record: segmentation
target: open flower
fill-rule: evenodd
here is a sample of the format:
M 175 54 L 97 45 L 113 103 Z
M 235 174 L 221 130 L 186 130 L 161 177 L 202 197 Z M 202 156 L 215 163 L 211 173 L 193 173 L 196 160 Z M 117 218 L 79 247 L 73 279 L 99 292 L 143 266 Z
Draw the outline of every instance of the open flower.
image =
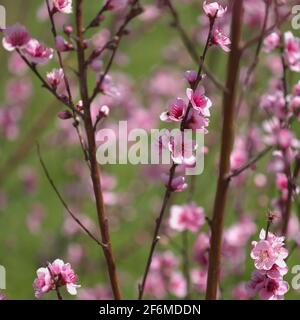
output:
M 273 49 L 277 48 L 280 42 L 280 37 L 278 33 L 277 32 L 273 32 L 264 39 L 263 44 L 263 50 L 268 53 L 272 51 Z
M 300 39 L 296 37 L 291 33 L 293 32 L 286 32 L 284 35 L 284 57 L 286 62 L 288 66 L 291 70 L 296 72 L 300 72 Z
M 205 95 L 205 91 L 204 87 L 200 86 L 194 91 L 190 88 L 189 87 L 186 91 L 187 96 L 191 103 L 193 108 L 197 111 L 198 111 L 204 116 L 208 117 L 210 116 L 210 112 L 209 110 L 212 105 L 211 100 L 207 97 Z
M 181 133 L 181 132 L 174 136 L 171 136 L 170 139 L 168 146 L 171 153 L 171 157 L 175 164 L 183 164 L 188 166 L 192 166 L 194 165 L 196 161 L 196 157 L 195 152 L 197 148 L 197 146 L 193 140 L 189 139 L 186 138 L 183 133 Z
M 53 9 L 54 11 L 52 12 L 59 12 L 63 13 L 68 14 L 72 13 L 72 0 L 52 0 Z
M 217 2 L 207 3 L 207 1 L 204 1 L 203 5 L 203 9 L 205 13 L 210 19 L 216 17 L 221 17 L 226 13 L 227 9 L 227 7 L 223 7 Z
M 230 39 L 224 34 L 223 34 L 221 30 L 216 28 L 215 30 L 214 28 L 213 34 L 211 39 L 211 43 L 212 45 L 216 45 L 218 46 L 226 52 L 229 52 L 230 50 L 230 48 L 228 47 L 231 43 Z
M 33 285 L 35 293 L 36 298 L 41 298 L 44 294 L 63 286 L 66 286 L 68 292 L 72 295 L 77 295 L 77 288 L 80 287 L 77 283 L 77 276 L 71 267 L 71 265 L 57 258 L 53 263 L 49 263 L 48 268 L 41 268 L 37 270 L 37 277 L 34 281 Z
M 182 99 L 178 98 L 169 102 L 167 111 L 162 113 L 160 116 L 160 118 L 161 120 L 166 122 L 175 121 L 180 121 L 183 119 L 186 107 L 185 103 Z
M 31 38 L 25 27 L 18 23 L 16 24 L 6 28 L 4 31 L 4 37 L 2 41 L 3 45 L 4 48 L 9 51 L 12 51 L 17 48 L 22 48 L 29 42 Z
M 48 48 L 37 40 L 35 39 L 31 39 L 22 51 L 28 59 L 31 62 L 37 64 L 44 64 L 48 62 L 53 56 L 53 49 L 49 48 Z
M 182 231 L 188 230 L 192 232 L 196 232 L 204 225 L 205 221 L 204 209 L 201 207 L 197 207 L 195 203 L 185 205 L 181 206 L 175 205 L 171 207 L 170 212 L 169 225 L 171 229 L 181 232 Z

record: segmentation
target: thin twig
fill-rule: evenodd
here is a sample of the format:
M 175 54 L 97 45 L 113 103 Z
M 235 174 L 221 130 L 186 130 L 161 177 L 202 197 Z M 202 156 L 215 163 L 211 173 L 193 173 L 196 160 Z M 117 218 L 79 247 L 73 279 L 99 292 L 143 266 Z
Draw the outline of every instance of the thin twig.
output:
M 76 114 L 72 109 L 72 113 L 74 122 L 74 127 L 76 131 L 85 160 L 90 169 L 90 165 L 88 160 L 88 156 L 87 149 L 85 143 L 85 142 L 81 133 L 78 121 L 76 117 Z M 56 49 L 57 54 L 60 67 L 62 69 L 64 77 L 64 81 L 68 96 L 69 102 L 69 104 L 74 105 L 73 98 L 72 100 L 72 95 L 69 82 L 65 69 L 63 62 L 62 56 L 60 51 Z M 51 24 L 51 28 L 54 40 L 54 42 L 56 41 L 57 33 L 55 24 L 53 14 L 51 11 L 49 0 L 45 0 L 46 2 L 49 17 Z
M 142 13 L 142 8 L 140 7 L 139 0 L 133 0 L 131 4 L 131 7 L 123 22 L 116 33 L 113 39 L 113 45 L 112 52 L 105 69 L 103 73 L 101 74 L 100 78 L 97 82 L 97 83 L 89 100 L 90 105 L 97 95 L 101 90 L 102 85 L 105 78 L 108 73 L 109 72 L 118 49 L 122 38 L 124 36 L 127 25 L 131 22 L 134 18 Z
M 235 177 L 239 175 L 246 170 L 250 168 L 273 149 L 273 146 L 268 146 L 256 155 L 245 164 L 243 165 L 239 168 L 235 170 L 226 176 L 226 179 L 230 180 Z
M 170 0 L 166 0 L 165 3 L 169 10 L 173 18 L 173 22 L 172 26 L 177 29 L 178 32 L 182 41 L 188 52 L 190 56 L 193 60 L 195 62 L 198 64 L 199 55 L 195 47 L 187 34 L 187 33 L 183 27 L 179 17 L 178 13 L 173 5 Z M 227 90 L 223 83 L 220 82 L 208 69 L 205 65 L 203 65 L 203 69 L 207 76 L 217 88 L 224 92 Z
M 41 82 L 43 87 L 45 88 L 61 102 L 70 109 L 74 112 L 81 118 L 82 118 L 82 114 L 75 108 L 73 104 L 71 104 L 63 97 L 59 96 L 55 90 L 51 87 L 39 72 L 36 67 L 36 65 L 29 62 L 27 58 L 23 55 L 19 49 L 16 49 L 17 52 L 21 58 L 25 63 L 32 71 L 38 78 Z
M 245 78 L 238 100 L 236 110 L 236 117 L 238 117 L 239 111 L 245 94 L 248 89 L 251 77 L 257 66 L 259 61 L 259 55 L 261 51 L 262 46 L 266 31 L 269 14 L 270 10 L 271 0 L 265 0 L 265 10 L 263 23 L 260 36 L 258 40 L 256 49 L 253 61 L 247 70 Z
M 40 163 L 42 167 L 47 179 L 63 206 L 73 219 L 84 231 L 91 239 L 99 245 L 103 247 L 104 247 L 108 246 L 105 244 L 100 242 L 83 224 L 70 209 L 67 204 L 63 197 L 60 193 L 53 180 L 50 175 L 50 174 L 42 157 L 39 144 L 37 142 L 36 146 L 37 148 L 37 152 L 39 159 Z
M 153 255 L 157 244 L 160 238 L 159 233 L 160 229 L 163 219 L 166 208 L 172 193 L 171 185 L 174 177 L 177 165 L 173 163 L 169 171 L 169 178 L 168 182 L 164 196 L 161 209 L 158 217 L 156 220 L 156 224 L 150 250 L 142 280 L 138 287 L 139 291 L 138 297 L 140 301 L 143 297 L 147 278 L 149 272 L 152 261 Z M 201 80 L 203 67 L 206 56 L 212 36 L 213 28 L 217 13 L 210 21 L 210 27 L 207 38 L 205 46 L 203 50 L 203 53 L 199 60 L 199 65 L 198 70 L 197 77 L 195 81 L 192 86 L 192 89 L 195 90 L 198 86 Z M 191 101 L 188 106 L 184 117 L 180 125 L 181 132 L 185 132 L 184 131 L 189 114 L 192 107 Z

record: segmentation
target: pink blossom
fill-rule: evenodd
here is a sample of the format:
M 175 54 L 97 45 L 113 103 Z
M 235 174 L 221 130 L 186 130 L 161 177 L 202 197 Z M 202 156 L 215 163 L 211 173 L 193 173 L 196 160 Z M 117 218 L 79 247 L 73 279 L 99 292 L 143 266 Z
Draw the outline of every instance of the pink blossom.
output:
M 300 72 L 300 39 L 296 37 L 291 33 L 293 32 L 286 32 L 284 35 L 284 43 L 285 47 L 284 50 L 284 54 L 285 60 L 288 66 L 291 70 L 296 72 Z
M 170 277 L 170 276 L 174 271 L 178 264 L 178 260 L 177 259 L 171 251 L 164 251 L 166 252 L 155 254 L 153 257 L 152 262 L 150 268 L 151 271 L 159 272 L 165 276 L 166 277 Z
M 49 271 L 48 268 L 39 268 L 37 271 L 37 277 L 34 281 L 33 285 L 35 293 L 35 297 L 38 299 L 42 297 L 45 293 L 47 293 L 55 288 L 53 281 L 53 280 Z
M 49 274 L 51 270 L 51 272 L 50 276 L 56 281 L 56 285 L 61 286 L 66 286 L 68 292 L 72 295 L 76 295 L 77 293 L 77 288 L 81 286 L 76 284 L 77 282 L 77 276 L 71 267 L 72 266 L 68 263 L 64 263 L 64 261 L 59 259 L 57 259 L 51 264 L 50 263 L 48 267 L 49 271 Z
M 207 3 L 207 1 L 204 1 L 203 5 L 203 9 L 206 15 L 211 19 L 216 17 L 220 18 L 221 17 L 226 13 L 227 9 L 227 7 L 223 7 L 217 2 Z
M 73 49 L 73 46 L 65 40 L 62 36 L 58 35 L 55 39 L 55 47 L 57 51 L 61 52 L 65 52 Z
M 195 164 L 196 160 L 195 152 L 197 148 L 197 146 L 193 140 L 186 138 L 181 132 L 172 137 L 171 135 L 168 147 L 171 153 L 171 157 L 175 164 L 183 164 L 188 166 L 192 166 Z
M 271 244 L 266 240 L 262 240 L 258 242 L 253 242 L 254 246 L 254 247 L 251 252 L 251 258 L 255 260 L 255 267 L 260 270 L 270 270 L 272 267 L 275 262 L 276 264 L 277 257 Z
M 267 275 L 263 274 L 258 271 L 252 273 L 252 277 L 250 281 L 247 285 L 247 289 L 250 295 L 254 296 L 258 293 L 263 300 L 282 300 L 284 295 L 289 289 L 288 283 L 280 279 L 270 279 Z
M 178 177 L 174 177 L 171 183 L 171 190 L 174 192 L 181 192 L 185 190 L 188 186 L 185 180 L 185 177 L 181 176 L 176 176 Z M 166 187 L 168 187 L 169 180 L 169 176 L 166 174 L 162 174 L 162 179 Z
M 146 295 L 149 295 L 154 297 L 158 299 L 160 299 L 164 298 L 167 292 L 163 277 L 158 273 L 154 272 L 149 272 L 146 282 L 144 291 Z
M 203 270 L 195 269 L 193 271 L 192 269 L 191 276 L 192 282 L 195 289 L 197 291 L 200 293 L 205 293 L 207 284 L 207 271 Z
M 31 211 L 27 217 L 26 219 L 26 223 L 29 230 L 32 234 L 37 234 L 39 233 L 41 229 L 41 225 L 45 217 L 45 212 L 43 206 L 39 204 L 35 204 L 31 210 Z
M 20 76 L 24 75 L 28 69 L 28 68 L 26 64 L 17 52 L 13 52 L 9 57 L 8 66 L 9 71 L 13 74 Z
M 200 86 L 194 92 L 192 89 L 188 88 L 186 91 L 187 96 L 192 105 L 192 106 L 196 111 L 200 111 L 200 113 L 204 116 L 208 117 L 210 116 L 210 112 L 209 110 L 212 105 L 211 100 L 207 97 L 205 95 L 205 91 L 204 87 Z
M 235 300 L 248 300 L 250 298 L 249 295 L 246 285 L 248 284 L 244 282 L 243 282 L 241 283 L 240 283 L 232 289 L 232 295 Z
M 196 240 L 195 245 L 194 243 L 193 254 L 194 260 L 201 265 L 205 267 L 209 266 L 208 265 L 208 259 L 210 244 L 210 238 L 208 234 L 206 233 L 200 233 Z
M 78 300 L 111 300 L 113 299 L 112 294 L 110 289 L 104 286 L 100 285 L 97 286 L 93 288 L 90 288 L 80 289 L 78 293 Z
M 186 230 L 188 230 L 195 233 L 204 225 L 205 221 L 205 216 L 204 211 L 202 207 L 197 207 L 195 203 L 185 205 L 181 206 L 175 205 L 171 207 L 170 212 L 169 224 L 170 228 L 180 232 Z
M 188 115 L 188 117 L 186 123 L 185 128 L 195 130 L 193 131 L 200 130 L 205 134 L 209 133 L 208 132 L 207 128 L 209 125 L 209 118 L 204 117 L 203 115 L 194 109 L 191 109 Z
M 191 84 L 192 84 L 196 81 L 197 77 L 197 72 L 193 70 L 189 70 L 185 72 L 185 77 L 187 81 Z
M 268 53 L 272 51 L 273 49 L 277 48 L 280 42 L 280 37 L 278 33 L 277 32 L 273 32 L 264 39 L 263 46 L 263 50 Z
M 169 122 L 172 121 L 180 121 L 183 119 L 186 108 L 186 104 L 185 103 L 182 99 L 178 98 L 169 102 L 167 111 L 162 113 L 159 118 L 163 121 Z
M 63 13 L 68 14 L 72 13 L 72 0 L 52 0 L 52 3 L 54 11 L 58 12 L 56 11 Z
M 223 34 L 221 30 L 217 29 L 216 28 L 213 32 L 212 38 L 211 39 L 211 43 L 212 45 L 216 45 L 220 47 L 226 52 L 229 52 L 230 50 L 230 48 L 228 47 L 231 43 L 230 39 L 225 35 Z
M 289 183 L 288 182 L 288 176 L 287 178 L 286 174 L 282 173 L 277 173 L 276 176 L 276 185 L 278 189 L 282 191 L 286 191 L 288 188 Z
M 84 249 L 82 245 L 74 243 L 75 244 L 70 244 L 68 247 L 67 253 L 68 261 L 70 261 L 71 264 L 76 265 L 80 264 L 84 256 Z
M 169 281 L 169 285 L 168 288 L 171 294 L 175 295 L 176 297 L 181 298 L 185 297 L 187 293 L 187 286 L 186 281 L 182 274 L 179 272 L 174 272 L 171 276 Z
M 37 40 L 35 39 L 31 39 L 24 48 L 22 52 L 23 52 L 30 62 L 36 64 L 44 64 L 48 62 L 53 56 L 53 50 L 54 49 L 48 48 Z
M 12 51 L 17 48 L 22 48 L 29 42 L 31 38 L 25 27 L 17 23 L 17 24 L 7 27 L 4 31 L 4 37 L 2 41 L 3 46 L 6 50 L 11 51 Z
M 51 86 L 52 88 L 56 90 L 58 87 L 59 86 L 63 85 L 64 87 L 64 72 L 62 68 L 58 68 L 60 69 L 54 69 L 50 72 L 47 73 L 47 78 L 48 82 Z

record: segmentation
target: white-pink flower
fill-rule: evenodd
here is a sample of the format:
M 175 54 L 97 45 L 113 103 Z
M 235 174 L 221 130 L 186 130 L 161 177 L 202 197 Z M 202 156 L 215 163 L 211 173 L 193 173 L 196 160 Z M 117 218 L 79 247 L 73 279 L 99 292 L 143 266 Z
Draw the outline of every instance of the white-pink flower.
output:
M 169 282 L 169 286 L 168 288 L 170 292 L 171 293 L 176 296 L 176 297 L 181 298 L 185 297 L 187 293 L 187 284 L 185 279 L 181 273 L 179 272 L 174 272 L 171 276 Z
M 258 242 L 253 242 L 254 247 L 251 252 L 251 258 L 254 259 L 255 267 L 260 270 L 270 270 L 276 261 L 277 257 L 273 248 L 269 241 L 265 240 L 262 240 Z
M 203 9 L 206 15 L 210 18 L 218 17 L 218 18 L 223 16 L 226 12 L 227 11 L 227 7 L 223 7 L 217 2 L 207 3 L 207 1 L 204 1 L 203 5 Z
M 63 82 L 64 84 L 64 73 L 62 68 L 58 68 L 60 69 L 53 69 L 51 72 L 47 73 L 47 78 L 48 82 L 52 87 L 53 89 L 57 89 Z
M 280 37 L 278 33 L 277 32 L 273 32 L 265 38 L 263 42 L 263 50 L 268 53 L 272 51 L 274 49 L 278 47 L 280 42 Z
M 221 30 L 216 28 L 215 30 L 214 28 L 213 34 L 211 39 L 211 43 L 212 45 L 216 45 L 218 46 L 226 52 L 229 52 L 230 50 L 229 46 L 231 43 L 230 39 L 224 34 L 223 34 Z
M 286 62 L 288 66 L 291 70 L 296 72 L 300 72 L 300 39 L 296 37 L 291 33 L 293 32 L 286 32 L 284 35 L 284 57 Z
M 195 152 L 197 148 L 197 144 L 192 140 L 185 137 L 181 132 L 172 137 L 171 135 L 168 147 L 171 153 L 171 157 L 175 164 L 183 164 L 189 166 L 193 166 L 196 162 L 196 157 Z
M 53 49 L 49 48 L 48 48 L 37 40 L 35 39 L 31 39 L 27 44 L 22 50 L 22 51 L 27 58 L 31 63 L 38 64 L 44 64 L 48 62 L 53 56 Z
M 200 86 L 194 92 L 191 88 L 187 88 L 186 93 L 188 98 L 192 105 L 192 106 L 195 110 L 200 112 L 203 116 L 208 117 L 210 116 L 210 112 L 209 110 L 212 105 L 211 100 L 207 97 L 205 95 L 205 91 L 204 87 Z
M 56 259 L 53 263 L 49 263 L 48 268 L 41 268 L 37 270 L 37 277 L 34 281 L 33 285 L 35 293 L 36 298 L 41 298 L 44 294 L 62 286 L 66 286 L 67 290 L 71 295 L 77 295 L 77 288 L 81 287 L 77 283 L 77 276 L 71 267 L 70 263 L 64 263 L 64 260 Z
M 177 98 L 169 102 L 168 107 L 166 112 L 164 112 L 160 115 L 160 119 L 163 121 L 167 122 L 174 121 L 180 121 L 183 119 L 186 107 L 186 105 L 184 101 L 180 98 Z
M 170 212 L 169 225 L 171 229 L 181 232 L 182 231 L 188 230 L 195 233 L 204 225 L 205 221 L 205 216 L 203 207 L 197 207 L 196 203 L 191 203 L 186 205 L 181 206 L 175 205 L 171 207 Z
M 56 11 L 63 13 L 68 14 L 72 13 L 72 0 L 52 0 L 52 3 L 54 11 L 58 12 Z
M 17 24 L 7 27 L 4 31 L 4 38 L 2 39 L 2 43 L 4 48 L 9 51 L 12 51 L 17 48 L 22 48 L 30 41 L 31 37 L 25 27 L 18 23 L 15 23 Z

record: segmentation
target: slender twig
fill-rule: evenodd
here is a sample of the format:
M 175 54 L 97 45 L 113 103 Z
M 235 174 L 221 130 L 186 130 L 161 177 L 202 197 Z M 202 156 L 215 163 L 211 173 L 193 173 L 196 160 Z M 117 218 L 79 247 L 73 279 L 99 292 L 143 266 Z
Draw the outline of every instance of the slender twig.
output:
M 195 47 L 187 34 L 187 33 L 183 27 L 181 22 L 177 11 L 174 6 L 170 0 L 166 0 L 164 4 L 168 7 L 171 14 L 173 18 L 173 22 L 172 26 L 177 29 L 178 32 L 182 41 L 188 52 L 191 58 L 198 64 L 199 56 Z M 203 65 L 203 69 L 207 76 L 217 88 L 224 92 L 227 90 L 225 86 L 211 73 L 205 65 Z
M 268 28 L 266 30 L 263 36 L 264 37 L 268 36 L 269 34 L 273 32 L 275 28 L 279 28 L 282 24 L 284 24 L 291 15 L 291 12 L 289 12 L 281 18 Z M 257 34 L 259 35 L 255 36 L 246 42 L 241 49 L 242 54 L 246 49 L 247 49 L 258 42 L 261 37 L 261 34 Z
M 259 61 L 259 55 L 261 51 L 262 46 L 266 31 L 269 14 L 270 10 L 271 0 L 265 0 L 265 10 L 263 23 L 260 36 L 258 39 L 256 48 L 254 58 L 247 70 L 245 78 L 238 100 L 236 110 L 236 117 L 238 117 L 239 111 L 245 94 L 248 89 L 251 77 L 257 66 Z
M 99 20 L 104 12 L 108 10 L 109 4 L 110 1 L 106 1 L 98 12 L 96 16 L 94 17 L 83 31 L 83 33 L 87 32 L 90 29 L 94 27 L 98 27 L 100 23 L 100 20 Z
M 37 144 L 37 152 L 39 160 L 47 179 L 63 206 L 73 219 L 84 231 L 91 239 L 99 245 L 102 246 L 106 247 L 106 244 L 100 242 L 92 233 L 92 232 L 87 229 L 84 225 L 76 216 L 71 210 L 56 186 L 56 185 L 52 178 L 42 157 L 39 144 Z
M 253 157 L 246 163 L 239 168 L 233 171 L 225 177 L 229 180 L 239 175 L 246 170 L 250 168 L 273 149 L 273 146 L 268 146 L 256 155 Z
M 73 119 L 74 121 L 73 125 L 76 131 L 85 160 L 89 168 L 90 168 L 87 150 L 83 136 L 82 136 L 78 121 L 76 117 L 76 113 L 72 110 Z M 68 96 L 69 102 L 69 104 L 74 105 L 73 98 L 72 100 L 72 95 L 69 82 L 65 69 L 63 62 L 62 55 L 60 51 L 56 49 L 57 54 L 60 67 L 62 69 L 64 77 L 64 81 Z M 57 33 L 57 32 L 54 20 L 53 14 L 51 11 L 49 0 L 45 0 L 46 2 L 49 17 L 51 24 L 51 28 L 54 40 L 54 42 L 56 41 Z
M 63 97 L 59 96 L 55 90 L 50 86 L 37 69 L 35 64 L 30 63 L 27 58 L 23 55 L 19 49 L 16 49 L 17 52 L 21 58 L 25 63 L 38 78 L 41 82 L 43 87 L 45 88 L 61 102 L 70 109 L 74 112 L 81 118 L 82 118 L 82 114 L 75 108 L 73 104 L 69 103 L 70 102 Z
M 157 244 L 160 238 L 159 233 L 160 229 L 163 219 L 166 208 L 172 193 L 171 185 L 174 177 L 177 165 L 173 163 L 169 171 L 169 178 L 168 182 L 164 196 L 161 209 L 158 217 L 156 220 L 156 224 L 150 250 L 142 280 L 138 287 L 139 291 L 139 295 L 138 297 L 140 301 L 143 298 L 146 282 L 149 271 L 151 265 L 154 252 Z M 197 77 L 195 81 L 192 86 L 193 91 L 197 88 L 202 77 L 202 72 L 204 63 L 209 46 L 211 39 L 214 25 L 217 13 L 214 18 L 210 19 L 210 27 L 207 38 L 206 43 L 202 55 L 199 60 L 199 65 L 198 70 Z M 181 132 L 185 132 L 184 131 L 189 114 L 192 107 L 191 101 L 188 106 L 184 117 L 180 125 Z
M 226 87 L 229 89 L 229 92 L 224 94 L 223 103 L 223 120 L 221 140 L 221 150 L 219 164 L 219 173 L 213 211 L 212 226 L 211 247 L 209 255 L 209 263 L 207 284 L 206 299 L 211 300 L 216 300 L 220 276 L 222 238 L 223 234 L 225 210 L 229 184 L 228 173 L 230 169 L 230 157 L 234 141 L 234 115 L 236 99 L 236 92 L 238 80 L 240 59 L 241 57 L 239 47 L 240 43 L 243 15 L 243 0 L 235 0 L 233 2 L 231 30 L 231 37 L 232 45 L 228 63 Z
M 101 75 L 99 81 L 98 79 L 97 83 L 89 100 L 89 104 L 93 103 L 92 102 L 100 91 L 104 80 L 106 76 L 110 70 L 114 59 L 120 44 L 122 37 L 124 36 L 127 25 L 137 16 L 142 13 L 142 8 L 140 7 L 139 0 L 133 0 L 131 3 L 131 8 L 125 18 L 124 21 L 119 28 L 114 37 L 113 40 L 112 52 L 106 66 L 104 71 Z
M 91 101 L 89 97 L 87 82 L 87 71 L 85 65 L 85 54 L 83 32 L 83 0 L 76 0 L 76 23 L 77 45 L 77 54 L 78 68 L 80 92 L 85 116 L 84 117 L 84 123 L 88 144 L 89 159 L 91 167 L 91 176 L 96 204 L 98 219 L 103 243 L 108 244 L 103 250 L 106 261 L 111 286 L 114 298 L 117 300 L 121 300 L 121 294 L 119 286 L 119 282 L 116 270 L 115 261 L 113 253 L 109 230 L 108 220 L 106 216 L 101 183 L 101 174 L 100 167 L 98 164 L 96 156 L 96 144 L 91 114 L 90 105 Z

